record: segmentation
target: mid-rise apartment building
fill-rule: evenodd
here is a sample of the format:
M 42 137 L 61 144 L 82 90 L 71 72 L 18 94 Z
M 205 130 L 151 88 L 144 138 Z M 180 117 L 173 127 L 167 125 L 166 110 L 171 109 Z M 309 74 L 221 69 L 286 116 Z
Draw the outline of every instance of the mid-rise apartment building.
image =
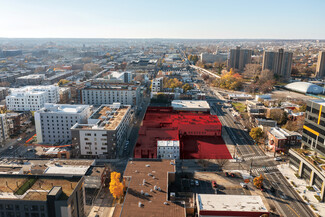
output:
M 0 146 L 3 146 L 5 142 L 9 137 L 9 126 L 6 115 L 4 114 L 0 114 Z
M 122 105 L 119 103 L 115 103 L 111 105 L 103 105 L 96 110 L 88 119 L 88 124 L 75 124 L 71 129 L 72 139 L 72 143 L 74 147 L 78 147 L 79 154 L 84 157 L 91 157 L 104 156 L 108 158 L 116 158 L 118 153 L 123 150 L 122 145 L 126 139 L 128 134 L 129 126 L 131 119 L 131 105 Z
M 179 140 L 158 140 L 157 143 L 157 158 L 166 159 L 179 159 L 180 157 L 180 147 Z
M 247 64 L 251 63 L 252 50 L 246 49 L 241 49 L 239 46 L 235 48 L 237 49 L 231 49 L 230 51 L 230 55 L 228 61 L 228 69 L 232 68 L 232 69 L 236 70 L 243 71 L 246 65 Z
M 15 111 L 36 111 L 44 107 L 45 103 L 57 103 L 59 100 L 59 89 L 58 87 L 53 85 L 48 85 L 50 86 L 28 86 L 21 88 L 15 88 L 11 89 L 11 93 L 10 95 L 6 97 L 6 105 L 8 110 Z
M 72 176 L 67 177 L 55 175 L 17 175 L 1 174 L 0 179 L 0 186 L 1 190 L 0 201 L 0 215 L 6 217 L 20 216 L 21 217 L 65 217 L 69 216 L 80 217 L 85 217 L 85 195 L 84 178 L 81 176 Z
M 53 104 L 47 103 L 44 108 L 34 113 L 35 121 L 35 125 L 38 143 L 53 144 L 61 143 L 65 143 L 71 140 L 71 132 L 70 128 L 77 123 L 87 123 L 87 120 L 91 113 L 91 107 L 88 105 L 80 105 L 58 104 Z
M 121 105 L 130 105 L 136 107 L 140 105 L 140 86 L 135 84 L 115 83 L 108 83 L 104 84 L 87 84 L 81 91 L 82 104 L 99 105 L 106 104 L 121 103 Z
M 282 49 L 279 49 L 278 52 L 266 51 L 264 51 L 263 58 L 262 67 L 263 71 L 267 69 L 271 71 L 276 75 L 280 76 L 284 78 L 289 78 L 291 75 L 292 58 L 293 54 L 292 52 L 286 52 Z
M 324 78 L 325 76 L 325 51 L 320 51 L 318 57 L 317 65 L 316 70 L 316 77 L 320 78 Z
M 304 179 L 308 182 L 309 186 L 313 186 L 316 191 L 317 191 L 321 201 L 325 202 L 325 171 L 322 165 L 323 160 L 322 160 L 325 156 L 325 100 L 312 100 L 307 103 L 305 122 L 303 128 L 302 141 L 302 145 L 301 149 L 290 149 L 289 152 L 290 165 L 292 169 L 296 172 L 298 176 Z
M 162 92 L 163 90 L 163 77 L 159 77 L 161 78 L 156 78 L 152 80 L 152 84 L 151 89 L 152 92 Z

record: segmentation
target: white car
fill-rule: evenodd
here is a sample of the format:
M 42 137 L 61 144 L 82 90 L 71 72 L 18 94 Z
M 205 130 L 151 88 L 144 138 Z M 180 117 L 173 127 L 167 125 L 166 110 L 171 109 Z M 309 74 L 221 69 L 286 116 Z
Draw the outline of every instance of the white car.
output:
M 18 138 L 17 141 L 21 141 L 22 139 L 23 138 Z
M 283 159 L 280 157 L 275 157 L 274 160 L 277 161 L 281 161 Z
M 12 150 L 13 148 L 13 146 L 9 146 L 9 148 L 7 149 Z

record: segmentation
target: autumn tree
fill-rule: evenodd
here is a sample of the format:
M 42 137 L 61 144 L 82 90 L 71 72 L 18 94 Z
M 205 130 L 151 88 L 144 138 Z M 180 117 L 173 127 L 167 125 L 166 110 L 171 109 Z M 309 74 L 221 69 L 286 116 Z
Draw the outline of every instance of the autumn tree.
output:
M 202 77 L 203 80 L 208 80 L 209 79 L 209 75 L 205 74 L 203 74 Z
M 59 86 L 69 83 L 70 81 L 65 79 L 61 79 L 58 83 L 58 87 Z
M 257 127 L 253 128 L 252 128 L 249 134 L 256 142 L 259 142 L 262 137 L 263 139 L 264 134 L 263 130 L 261 128 Z
M 120 180 L 121 174 L 117 172 L 112 172 L 111 175 L 111 179 L 109 189 L 111 193 L 115 199 L 118 199 L 122 197 L 124 192 L 124 186 L 122 182 L 120 182 Z
M 277 121 L 277 124 L 282 125 L 286 123 L 287 121 L 287 114 L 286 112 L 281 110 L 282 109 L 272 109 L 270 112 L 270 118 L 273 120 Z
M 260 189 L 261 187 L 262 189 L 264 177 L 263 178 L 262 174 L 259 176 L 254 178 L 253 182 L 254 186 L 255 186 Z
M 173 92 L 175 88 L 181 88 L 183 84 L 183 83 L 176 78 L 171 78 L 173 79 L 165 79 L 164 82 L 164 88 L 171 88 L 172 90 Z
M 194 89 L 187 83 L 183 85 L 182 88 L 184 93 L 185 93 L 189 90 Z
M 242 85 L 243 81 L 242 76 L 237 73 L 235 73 L 232 69 L 228 72 L 222 73 L 221 78 L 217 80 L 216 79 L 215 85 L 219 87 L 231 90 L 235 90 L 239 89 Z
M 262 68 L 261 68 L 260 64 L 246 64 L 245 67 L 243 75 L 245 78 L 249 78 L 255 80 L 256 80 L 256 78 L 260 75 L 261 71 Z

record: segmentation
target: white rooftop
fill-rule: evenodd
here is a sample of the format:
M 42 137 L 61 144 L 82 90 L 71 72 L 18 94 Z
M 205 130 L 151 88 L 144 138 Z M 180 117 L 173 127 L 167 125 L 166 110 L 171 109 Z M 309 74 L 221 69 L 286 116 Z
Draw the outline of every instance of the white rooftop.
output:
M 52 167 L 48 167 L 44 172 L 44 174 L 58 174 L 63 175 L 61 174 L 74 175 L 85 175 L 89 167 L 82 166 L 78 167 L 74 166 L 54 166 Z
M 157 140 L 157 145 L 158 147 L 163 146 L 175 147 L 179 147 L 179 140 L 159 140 L 158 142 Z
M 201 100 L 173 100 L 171 106 L 175 109 L 182 109 L 180 108 L 189 109 L 210 109 L 210 107 L 207 101 Z
M 75 114 L 79 113 L 83 111 L 89 107 L 88 105 L 81 105 L 63 104 L 59 104 L 45 103 L 45 105 L 43 109 L 37 112 L 56 113 L 64 113 Z
M 198 204 L 200 211 L 229 211 L 252 212 L 267 212 L 267 210 L 260 196 L 244 195 L 230 195 L 202 194 L 198 194 L 197 196 Z

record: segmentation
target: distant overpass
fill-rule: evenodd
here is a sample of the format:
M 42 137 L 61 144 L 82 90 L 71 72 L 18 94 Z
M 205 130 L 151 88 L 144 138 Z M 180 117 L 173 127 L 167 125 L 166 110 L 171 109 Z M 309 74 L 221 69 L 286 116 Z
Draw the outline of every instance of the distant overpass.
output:
M 222 78 L 218 75 L 216 75 L 216 74 L 209 71 L 200 67 L 192 65 L 189 66 L 191 67 L 205 73 L 209 73 L 208 74 L 217 78 Z

